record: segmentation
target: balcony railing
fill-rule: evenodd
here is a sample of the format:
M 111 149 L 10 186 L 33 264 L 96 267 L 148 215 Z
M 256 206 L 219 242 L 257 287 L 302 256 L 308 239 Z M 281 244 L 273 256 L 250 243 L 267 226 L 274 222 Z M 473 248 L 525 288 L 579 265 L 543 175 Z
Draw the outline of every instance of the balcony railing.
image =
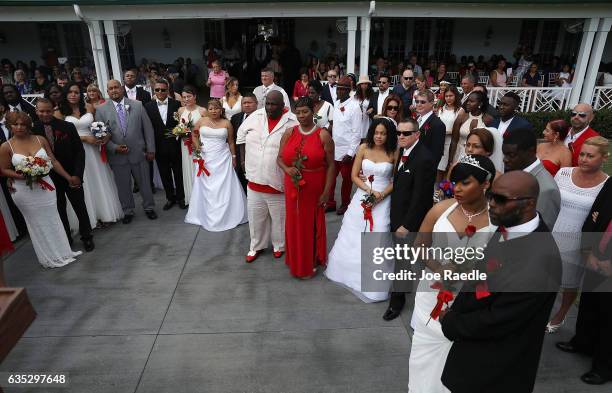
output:
M 612 86 L 601 86 L 595 88 L 592 103 L 594 110 L 605 109 L 612 109 Z

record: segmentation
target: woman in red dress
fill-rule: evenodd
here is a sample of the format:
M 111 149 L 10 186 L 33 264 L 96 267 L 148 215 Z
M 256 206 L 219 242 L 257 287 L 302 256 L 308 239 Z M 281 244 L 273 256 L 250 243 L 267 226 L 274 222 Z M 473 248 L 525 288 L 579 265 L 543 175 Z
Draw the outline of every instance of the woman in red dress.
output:
M 5 287 L 6 285 L 4 274 L 2 258 L 4 255 L 14 251 L 13 245 L 9 237 L 2 214 L 0 214 L 0 287 Z
M 330 133 L 324 128 L 317 127 L 314 121 L 314 109 L 312 100 L 306 96 L 297 100 L 295 110 L 299 125 L 286 130 L 282 138 L 277 163 L 285 172 L 285 188 L 286 222 L 285 226 L 286 248 L 285 262 L 288 266 L 292 275 L 302 279 L 307 279 L 315 276 L 317 266 L 326 264 L 327 257 L 325 215 L 325 206 L 329 196 L 334 175 L 334 144 Z

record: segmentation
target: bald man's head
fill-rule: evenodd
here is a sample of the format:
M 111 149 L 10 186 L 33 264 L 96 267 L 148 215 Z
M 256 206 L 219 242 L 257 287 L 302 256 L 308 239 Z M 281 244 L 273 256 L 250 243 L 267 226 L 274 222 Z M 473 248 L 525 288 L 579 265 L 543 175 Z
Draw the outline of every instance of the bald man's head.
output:
M 122 100 L 124 96 L 125 92 L 124 88 L 118 80 L 113 79 L 113 80 L 108 81 L 107 86 L 107 92 L 110 98 L 114 101 L 118 102 Z
M 284 108 L 284 101 L 283 96 L 281 92 L 276 90 L 271 90 L 267 95 L 265 99 L 265 108 L 268 116 L 274 119 L 276 119 L 282 116 L 282 112 Z
M 537 215 L 536 206 L 539 193 L 539 186 L 535 177 L 528 173 L 523 171 L 510 171 L 498 177 L 493 184 L 490 197 L 490 214 L 491 222 L 495 225 L 502 225 L 506 227 L 511 227 L 525 223 L 532 219 Z
M 578 103 L 573 109 L 571 113 L 571 120 L 570 120 L 572 127 L 571 132 L 576 133 L 581 131 L 587 127 L 592 121 L 594 117 L 592 105 L 585 103 Z

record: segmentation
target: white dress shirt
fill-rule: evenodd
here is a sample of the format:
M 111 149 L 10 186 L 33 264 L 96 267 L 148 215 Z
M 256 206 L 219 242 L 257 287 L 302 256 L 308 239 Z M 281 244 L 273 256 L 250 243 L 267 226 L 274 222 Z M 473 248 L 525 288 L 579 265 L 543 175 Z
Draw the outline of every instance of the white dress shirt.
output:
M 506 121 L 502 121 L 500 118 L 500 124 L 499 122 L 498 130 L 501 135 L 505 135 L 504 134 L 512 121 L 514 117 L 513 115 L 513 117 Z
M 398 165 L 398 169 L 402 167 L 401 166 L 405 163 L 401 160 L 401 157 L 405 157 L 409 157 L 410 154 L 416 145 L 418 144 L 419 140 L 417 139 L 414 144 L 410 147 L 404 150 L 401 156 L 399 161 L 400 161 Z
M 158 110 L 160 114 L 160 116 L 164 124 L 165 125 L 167 121 L 168 105 L 168 99 L 167 97 L 164 101 L 160 101 L 156 98 L 157 106 Z
M 420 129 L 423 125 L 433 113 L 433 111 L 431 111 L 426 114 L 421 116 L 420 115 L 417 121 Z
M 257 98 L 258 104 L 258 109 L 264 108 L 267 95 L 270 91 L 275 90 L 282 92 L 285 107 L 290 108 L 290 103 L 289 98 L 287 94 L 283 88 L 273 83 L 268 86 L 261 85 L 255 88 L 253 92 Z
M 350 98 L 343 102 L 337 101 L 333 111 L 333 126 L 332 135 L 335 145 L 335 150 L 334 157 L 335 161 L 341 161 L 346 154 L 354 158 L 361 139 L 361 110 L 357 101 Z
M 527 167 L 523 169 L 524 172 L 531 173 L 541 162 L 537 157 L 536 160 L 531 164 Z
M 9 103 L 9 111 L 12 112 L 18 111 L 20 112 L 24 110 L 22 108 L 19 102 L 16 106 L 10 105 Z
M 578 139 L 590 126 L 591 125 L 587 125 L 583 130 L 577 133 L 572 136 L 571 131 L 571 129 L 568 133 L 564 141 L 565 146 L 568 147 L 569 145 L 569 143 L 571 143 Z
M 507 234 L 506 239 L 502 236 L 500 237 L 500 241 L 509 240 L 519 238 L 524 236 L 535 231 L 539 225 L 540 221 L 539 214 L 538 216 L 537 212 L 535 217 L 529 221 L 525 223 L 511 227 L 506 227 Z
M 381 93 L 379 90 L 377 105 L 377 114 L 381 115 L 382 113 L 384 101 L 388 96 L 390 92 L 388 91 L 391 89 L 384 90 L 386 91 Z
M 126 85 L 125 90 L 126 88 L 127 97 L 132 100 L 136 100 L 137 94 L 137 89 L 135 85 L 133 88 L 128 88 Z
M 337 84 L 332 85 L 334 86 L 329 86 L 330 94 L 333 102 L 336 102 L 337 100 Z
M 5 119 L 3 118 L 0 122 L 0 128 L 3 133 L 5 137 L 5 140 L 9 140 L 9 134 L 10 136 L 8 128 L 5 123 Z

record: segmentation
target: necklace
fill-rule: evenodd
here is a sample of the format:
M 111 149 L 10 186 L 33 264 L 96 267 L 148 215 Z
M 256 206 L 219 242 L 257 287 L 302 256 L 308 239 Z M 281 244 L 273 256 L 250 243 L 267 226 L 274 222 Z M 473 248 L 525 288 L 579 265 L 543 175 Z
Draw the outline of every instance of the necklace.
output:
M 309 131 L 304 131 L 304 130 L 301 125 L 299 127 L 300 133 L 304 135 L 309 135 L 314 132 L 317 127 L 316 123 Z
M 459 205 L 460 208 L 463 213 L 467 218 L 468 219 L 468 223 L 471 223 L 473 218 L 478 216 L 482 214 L 486 211 L 488 210 L 488 203 L 483 209 L 476 213 L 471 214 L 464 209 L 462 205 Z

